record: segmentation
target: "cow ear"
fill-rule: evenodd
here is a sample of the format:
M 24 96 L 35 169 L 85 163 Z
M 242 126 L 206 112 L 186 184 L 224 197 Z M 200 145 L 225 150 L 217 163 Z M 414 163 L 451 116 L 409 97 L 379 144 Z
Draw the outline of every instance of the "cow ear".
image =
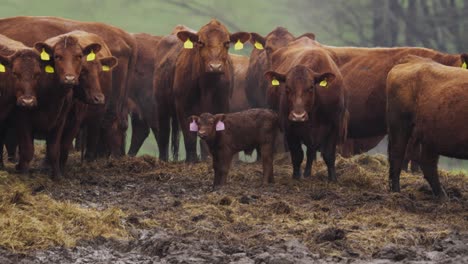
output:
M 11 59 L 10 61 L 11 56 L 9 57 L 1 55 L 0 56 L 0 73 L 2 73 L 7 72 L 10 67 L 11 63 Z
M 296 38 L 297 39 L 304 37 L 308 38 L 312 40 L 315 40 L 315 34 L 313 33 L 305 33 Z
M 116 57 L 112 56 L 108 57 L 105 57 L 100 59 L 100 62 L 102 66 L 102 70 L 105 71 L 109 71 L 113 69 L 114 67 L 118 65 L 118 60 Z
M 468 62 L 468 54 L 464 53 L 459 56 L 461 56 L 461 60 L 462 64 L 461 67 L 465 69 L 467 69 L 468 67 L 467 68 Z
M 251 37 L 250 33 L 244 32 L 237 32 L 230 35 L 230 42 L 233 43 L 237 43 L 239 40 L 242 43 L 246 43 Z
M 337 77 L 332 73 L 331 73 L 327 72 L 329 73 L 324 73 L 316 76 L 314 82 L 316 83 L 314 84 L 319 84 L 319 86 L 324 87 L 328 87 L 331 82 L 333 82 L 333 80 Z
M 274 71 L 269 71 L 265 73 L 265 76 L 267 79 L 271 84 L 271 85 L 275 86 L 279 85 L 280 82 L 283 82 L 283 84 L 286 80 L 286 75 L 279 73 L 278 73 Z
M 101 50 L 102 46 L 98 43 L 92 43 L 83 48 L 83 53 L 85 56 L 90 54 L 92 53 L 96 54 L 97 53 Z M 88 59 L 91 60 L 95 60 L 93 59 Z
M 251 32 L 250 35 L 251 35 L 250 42 L 253 44 L 255 48 L 260 49 L 264 49 L 266 41 L 265 38 L 258 34 L 253 32 Z
M 199 121 L 199 117 L 195 115 L 193 115 L 188 118 L 189 119 L 189 123 L 192 123 L 194 120 L 197 124 Z
M 184 44 L 189 38 L 191 42 L 198 42 L 198 35 L 199 34 L 195 33 L 185 30 L 177 32 L 177 36 Z
M 49 45 L 43 42 L 38 42 L 34 44 L 34 47 L 40 55 L 42 61 L 49 61 L 50 59 L 50 57 L 53 53 L 53 48 Z

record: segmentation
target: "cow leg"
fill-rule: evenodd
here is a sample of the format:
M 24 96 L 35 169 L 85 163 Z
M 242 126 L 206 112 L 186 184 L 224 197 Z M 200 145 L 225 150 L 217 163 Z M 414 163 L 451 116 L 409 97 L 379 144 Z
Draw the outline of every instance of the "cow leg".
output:
M 16 153 L 18 142 L 17 144 L 16 129 L 11 127 L 7 129 L 4 142 L 5 146 L 7 150 L 8 156 L 8 161 L 11 162 L 15 162 L 16 160 Z
M 425 178 L 430 185 L 435 196 L 443 200 L 447 198 L 447 195 L 441 186 L 438 174 L 437 167 L 439 156 L 428 147 L 423 145 L 421 153 L 421 157 L 420 164 Z
M 136 156 L 139 150 L 148 136 L 149 134 L 149 125 L 144 121 L 146 120 L 140 120 L 138 114 L 132 114 L 131 123 L 132 121 L 132 130 L 131 143 L 130 148 L 128 154 L 130 156 Z
M 306 156 L 306 165 L 304 171 L 304 177 L 307 178 L 311 177 L 311 172 L 313 161 L 316 160 L 316 151 L 309 147 L 307 147 Z
M 213 163 L 214 175 L 213 190 L 217 190 L 218 189 L 226 183 L 228 174 L 233 156 L 233 154 L 229 153 L 225 150 L 219 150 L 218 152 L 213 155 Z
M 0 159 L 1 157 L 0 164 L 0 169 L 4 169 L 4 161 L 3 156 L 4 150 L 3 152 L 4 147 L 4 143 L 6 135 L 6 132 L 7 128 L 2 123 L 0 126 L 0 141 L 1 153 Z
M 337 177 L 335 168 L 336 152 L 336 148 L 338 136 L 338 133 L 334 134 L 333 134 L 325 141 L 325 145 L 322 149 L 322 156 L 327 166 L 328 176 L 328 180 L 332 182 L 336 182 L 337 181 Z
M 60 144 L 60 162 L 59 160 L 60 171 L 64 171 L 65 166 L 68 159 L 70 149 L 72 148 L 72 143 L 74 138 L 79 134 L 81 125 L 83 121 L 85 113 L 74 109 L 75 111 L 71 112 L 68 116 L 67 120 L 65 121 L 65 125 L 63 130 L 61 139 Z
M 408 143 L 411 133 L 411 127 L 407 124 L 400 124 L 396 121 L 395 124 L 391 124 L 391 122 L 388 122 L 388 148 L 389 170 L 389 176 L 390 188 L 392 192 L 400 192 L 400 176 L 403 164 Z
M 274 148 L 273 143 L 269 144 L 266 144 L 262 145 L 260 149 L 263 154 L 262 156 L 263 170 L 263 179 L 262 183 L 265 184 L 274 182 L 273 171 L 273 156 Z
M 20 120 L 17 124 L 17 130 L 19 153 L 19 161 L 16 166 L 16 170 L 21 173 L 29 173 L 30 163 L 33 159 L 34 153 L 34 145 L 33 140 L 32 131 L 29 120 Z
M 206 142 L 201 140 L 200 143 L 201 160 L 204 161 L 206 161 L 208 159 L 209 153 L 209 149 L 206 143 Z
M 100 125 L 99 120 L 89 120 L 91 121 L 87 122 L 86 128 L 86 132 L 83 137 L 83 138 L 87 139 L 85 141 L 86 145 L 85 152 L 85 160 L 88 161 L 93 161 L 97 159 L 98 155 L 98 150 L 99 140 L 101 136 L 101 129 Z
M 159 116 L 158 121 L 158 128 L 155 132 L 155 136 L 159 151 L 159 159 L 164 161 L 167 162 L 168 160 L 169 145 L 170 135 L 170 117 L 166 115 L 167 116 Z M 160 113 L 159 110 L 158 113 Z
M 300 140 L 296 137 L 293 135 L 286 135 L 287 141 L 289 148 L 292 162 L 293 166 L 293 179 L 300 179 L 301 177 L 301 164 L 303 160 L 303 156 L 304 156 Z

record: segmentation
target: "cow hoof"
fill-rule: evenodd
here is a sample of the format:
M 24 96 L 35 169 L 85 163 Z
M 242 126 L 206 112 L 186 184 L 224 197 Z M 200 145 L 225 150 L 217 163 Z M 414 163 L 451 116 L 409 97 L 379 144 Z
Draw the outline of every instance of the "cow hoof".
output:
M 15 167 L 15 171 L 16 169 L 17 173 L 22 174 L 28 174 L 29 170 L 28 168 L 24 168 L 24 167 L 19 165 L 18 163 Z
M 304 170 L 304 175 L 303 173 L 304 177 L 305 178 L 310 178 L 311 176 L 311 171 L 309 170 Z
M 436 200 L 439 202 L 447 202 L 449 201 L 449 197 L 448 196 L 444 190 L 440 190 L 442 191 L 438 194 L 440 195 L 436 195 Z

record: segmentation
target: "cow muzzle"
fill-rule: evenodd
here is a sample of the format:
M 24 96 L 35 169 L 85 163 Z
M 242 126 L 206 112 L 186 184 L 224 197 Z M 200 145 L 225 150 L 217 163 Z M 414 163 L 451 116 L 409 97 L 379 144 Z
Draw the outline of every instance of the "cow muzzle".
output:
M 208 72 L 213 73 L 223 73 L 223 64 L 219 62 L 219 63 L 217 62 L 215 63 L 209 63 L 208 66 Z
M 17 99 L 17 105 L 21 107 L 31 108 L 37 106 L 37 100 L 35 96 L 22 96 Z
M 207 135 L 206 131 L 202 130 L 199 130 L 197 134 L 198 134 L 198 136 L 202 139 L 206 139 Z
M 77 81 L 77 79 L 75 75 L 68 74 L 64 76 L 63 83 L 66 84 L 75 85 Z
M 308 116 L 307 112 L 303 111 L 304 112 L 297 113 L 293 111 L 291 111 L 289 116 L 289 120 L 296 122 L 304 122 L 308 120 Z

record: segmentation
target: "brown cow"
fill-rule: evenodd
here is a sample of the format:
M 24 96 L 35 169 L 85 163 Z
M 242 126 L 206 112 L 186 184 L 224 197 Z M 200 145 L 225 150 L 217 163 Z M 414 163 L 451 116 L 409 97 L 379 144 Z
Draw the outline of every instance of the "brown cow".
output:
M 264 77 L 265 72 L 271 69 L 271 57 L 274 52 L 280 48 L 285 46 L 291 42 L 304 36 L 314 40 L 316 36 L 312 33 L 306 33 L 296 38 L 285 28 L 279 26 L 264 37 L 263 37 L 257 33 L 252 32 L 250 41 L 255 47 L 251 52 L 247 76 L 246 95 L 251 106 L 256 107 L 277 109 L 277 102 L 270 102 L 266 92 L 270 86 Z
M 145 33 L 139 33 L 137 34 L 131 34 L 136 38 L 138 48 L 137 61 L 134 74 L 130 83 L 129 96 L 133 103 L 133 112 L 131 111 L 132 132 L 131 143 L 128 153 L 131 156 L 135 156 L 138 152 L 148 135 L 149 135 L 150 127 L 153 129 L 153 133 L 156 133 L 155 126 L 151 124 L 154 115 L 153 111 L 155 106 L 154 105 L 153 80 L 154 78 L 155 58 L 157 51 L 157 46 L 162 37 L 150 35 Z
M 241 45 L 250 39 L 250 34 L 245 32 L 241 32 L 230 34 L 224 25 L 218 21 L 213 19 L 196 33 L 189 31 L 181 31 L 177 33 L 177 37 L 182 41 L 179 45 L 184 45 L 184 49 L 179 51 L 175 65 L 173 88 L 177 118 L 182 129 L 187 157 L 186 162 L 193 162 L 197 160 L 196 151 L 196 137 L 189 132 L 188 124 L 185 122 L 189 116 L 200 114 L 204 112 L 217 113 L 224 113 L 229 112 L 229 98 L 232 94 L 233 76 L 233 71 L 232 61 L 227 52 L 231 44 Z M 161 131 L 165 127 L 160 127 Z
M 59 39 L 68 36 L 77 39 L 79 47 L 88 47 L 92 45 L 98 44 L 99 49 L 93 50 L 94 57 L 87 57 L 82 64 L 82 68 L 79 77 L 79 83 L 74 87 L 73 100 L 72 106 L 66 122 L 61 143 L 60 162 L 62 172 L 68 157 L 68 152 L 74 138 L 78 135 L 81 126 L 86 127 L 86 148 L 85 157 L 89 160 L 95 159 L 97 152 L 97 148 L 100 135 L 101 123 L 103 122 L 106 110 L 105 101 L 111 96 L 112 90 L 112 70 L 117 64 L 117 59 L 113 57 L 108 47 L 101 37 L 95 34 L 82 31 L 73 31 L 69 33 L 55 37 Z M 110 136 L 105 134 L 103 136 Z
M 245 93 L 246 89 L 246 78 L 249 62 L 249 57 L 244 56 L 240 55 L 230 54 L 233 63 L 234 71 L 234 77 L 233 94 L 230 100 L 230 112 L 237 112 L 249 109 L 250 107 Z
M 199 116 L 191 116 L 189 120 L 190 126 L 190 131 L 197 132 L 199 137 L 206 142 L 213 157 L 214 180 L 213 187 L 215 189 L 226 183 L 229 170 L 233 156 L 240 151 L 251 152 L 256 148 L 260 148 L 262 153 L 263 169 L 263 183 L 273 183 L 273 164 L 274 144 L 279 125 L 277 114 L 270 110 L 262 109 L 250 109 L 241 112 L 226 114 L 219 114 L 213 115 L 208 113 L 204 113 Z
M 402 164 L 410 137 L 413 144 L 421 145 L 420 165 L 426 179 L 430 185 L 434 194 L 439 197 L 445 198 L 446 194 L 440 184 L 437 169 L 439 155 L 468 160 L 468 124 L 465 120 L 468 115 L 467 103 L 468 99 L 468 71 L 464 69 L 444 66 L 429 59 L 415 56 L 408 56 L 390 71 L 387 78 L 387 115 L 389 143 L 388 148 L 388 154 L 390 166 L 389 173 L 391 190 L 395 192 L 401 191 L 399 181 Z M 462 61 L 468 60 L 468 55 L 462 55 Z
M 131 35 L 119 28 L 102 23 L 92 22 L 83 22 L 54 17 L 35 17 L 21 16 L 9 18 L 0 19 L 0 33 L 31 46 L 38 41 L 46 39 L 75 30 L 81 30 L 99 35 L 107 44 L 113 56 L 117 57 L 119 62 L 117 66 L 113 71 L 113 83 L 112 95 L 109 99 L 104 126 L 103 130 L 107 131 L 115 129 L 108 134 L 113 138 L 102 138 L 108 141 L 108 145 L 112 147 L 111 152 L 114 156 L 124 155 L 125 141 L 125 132 L 128 126 L 127 121 L 128 117 L 127 102 L 129 82 L 134 71 L 137 49 L 135 40 Z
M 176 34 L 181 31 L 186 31 L 197 32 L 183 25 L 179 25 L 174 28 L 171 34 L 162 38 L 159 43 L 156 49 L 154 72 L 153 87 L 155 102 L 154 118 L 151 123 L 156 125 L 155 135 L 158 146 L 160 160 L 168 161 L 169 143 L 169 139 L 171 136 L 171 142 L 174 160 L 178 160 L 179 127 L 176 115 L 173 91 L 173 84 L 176 61 L 182 47 L 181 43 Z M 170 135 L 170 130 L 172 134 Z
M 365 138 L 378 136 L 382 136 L 386 134 L 386 118 L 385 109 L 386 103 L 385 84 L 388 73 L 397 62 L 402 58 L 408 55 L 415 55 L 430 58 L 440 63 L 448 66 L 461 67 L 464 61 L 462 61 L 460 55 L 445 54 L 434 50 L 423 48 L 406 47 L 392 48 L 368 48 L 338 47 L 324 46 L 324 48 L 336 54 L 336 62 L 343 76 L 345 82 L 349 90 L 349 108 L 350 118 L 348 134 L 349 138 Z
M 16 104 L 21 107 L 32 108 L 37 105 L 36 93 L 39 83 L 42 70 L 45 66 L 40 59 L 39 53 L 34 49 L 27 47 L 22 43 L 11 39 L 0 34 L 0 145 L 2 154 L 0 162 L 0 167 L 3 167 L 3 144 L 8 128 L 14 125 L 15 120 L 8 120 Z
M 267 78 L 281 93 L 279 109 L 280 120 L 284 129 L 287 142 L 290 150 L 293 167 L 293 178 L 297 179 L 301 177 L 300 169 L 303 158 L 302 142 L 307 146 L 307 159 L 304 176 L 309 177 L 311 173 L 311 166 L 317 151 L 320 150 L 328 169 L 328 177 L 330 181 L 336 181 L 335 160 L 336 144 L 347 136 L 345 132 L 347 120 L 346 105 L 346 89 L 340 72 L 332 58 L 332 54 L 321 48 L 312 44 L 316 41 L 304 37 L 292 42 L 287 46 L 276 51 L 272 58 L 272 67 L 276 71 L 270 71 L 265 74 Z
M 16 112 L 16 126 L 19 148 L 19 162 L 16 168 L 23 173 L 29 171 L 29 164 L 33 157 L 34 153 L 34 138 L 45 138 L 47 146 L 46 157 L 52 168 L 52 177 L 56 179 L 62 176 L 59 164 L 60 150 L 60 145 L 63 131 L 69 111 L 72 105 L 73 88 L 80 80 L 83 62 L 89 58 L 88 56 L 97 52 L 101 49 L 101 45 L 93 42 L 87 43 L 89 44 L 81 48 L 78 38 L 71 35 L 65 34 L 35 44 L 35 48 L 41 52 L 41 59 L 47 64 L 44 68 L 45 73 L 41 74 L 40 87 L 37 91 L 37 107 L 31 110 L 27 109 L 18 109 Z M 91 100 L 101 100 L 102 95 L 91 92 L 84 93 L 88 95 L 92 95 Z M 94 89 L 94 86 L 86 86 L 90 90 Z

